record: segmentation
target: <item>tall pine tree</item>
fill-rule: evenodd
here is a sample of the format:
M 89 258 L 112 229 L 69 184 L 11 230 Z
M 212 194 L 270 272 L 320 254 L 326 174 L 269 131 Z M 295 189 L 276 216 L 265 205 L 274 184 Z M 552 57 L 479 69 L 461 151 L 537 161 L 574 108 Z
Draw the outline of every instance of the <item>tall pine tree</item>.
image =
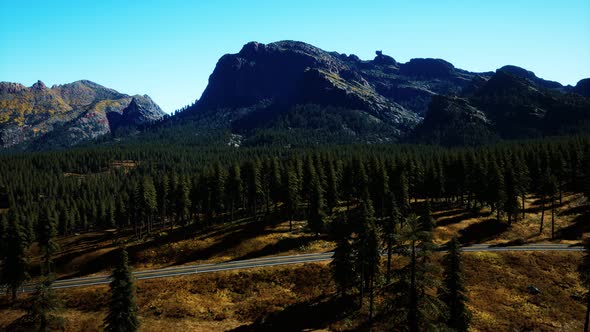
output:
M 128 255 L 126 250 L 122 248 L 119 251 L 119 256 L 117 264 L 111 276 L 112 280 L 110 284 L 111 296 L 108 313 L 104 321 L 104 325 L 105 331 L 118 332 L 130 332 L 137 331 L 139 327 L 138 313 L 138 309 L 135 298 L 135 289 L 132 274 L 128 264 Z
M 446 321 L 447 325 L 455 331 L 467 331 L 471 320 L 471 314 L 466 306 L 467 300 L 460 248 L 460 244 L 456 236 L 447 244 L 448 253 L 443 258 L 443 286 L 439 291 L 439 297 L 442 302 L 445 303 L 448 310 L 448 313 Z

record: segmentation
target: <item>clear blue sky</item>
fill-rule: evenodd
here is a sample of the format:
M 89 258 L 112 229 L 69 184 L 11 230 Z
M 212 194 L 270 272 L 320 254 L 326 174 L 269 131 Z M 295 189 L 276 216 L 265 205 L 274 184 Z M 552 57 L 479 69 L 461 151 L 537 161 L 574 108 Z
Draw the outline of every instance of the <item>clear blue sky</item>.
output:
M 168 112 L 190 103 L 200 96 L 219 57 L 226 53 L 235 53 L 248 41 L 269 42 L 288 39 L 305 41 L 330 51 L 356 54 L 363 59 L 372 59 L 377 49 L 403 62 L 415 57 L 434 57 L 446 59 L 458 67 L 474 71 L 490 71 L 507 64 L 519 65 L 533 71 L 540 77 L 573 85 L 580 79 L 590 76 L 590 0 L 506 0 L 368 1 L 325 0 L 321 1 L 233 0 L 218 1 L 136 0 L 21 1 L 0 0 L 0 81 L 12 81 L 30 85 L 39 79 L 49 85 L 66 83 L 81 79 L 88 79 L 128 94 L 147 93 Z

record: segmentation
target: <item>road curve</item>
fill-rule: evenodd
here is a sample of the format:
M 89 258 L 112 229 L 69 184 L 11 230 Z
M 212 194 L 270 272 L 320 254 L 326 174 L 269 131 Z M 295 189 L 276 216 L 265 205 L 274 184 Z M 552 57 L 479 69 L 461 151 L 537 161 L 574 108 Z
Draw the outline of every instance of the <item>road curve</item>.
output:
M 283 256 L 276 256 L 244 260 L 215 263 L 184 266 L 173 267 L 150 270 L 144 270 L 133 272 L 134 277 L 139 280 L 170 277 L 193 274 L 205 273 L 262 267 L 306 263 L 331 260 L 333 252 L 326 252 L 324 253 L 318 253 Z M 464 252 L 529 251 L 584 251 L 583 247 L 564 244 L 529 244 L 514 246 L 507 246 L 484 244 L 475 244 L 461 248 Z M 57 280 L 54 282 L 53 287 L 57 289 L 79 287 L 106 284 L 110 283 L 110 277 L 106 275 Z M 30 284 L 23 287 L 22 292 L 32 292 L 35 288 L 35 284 Z

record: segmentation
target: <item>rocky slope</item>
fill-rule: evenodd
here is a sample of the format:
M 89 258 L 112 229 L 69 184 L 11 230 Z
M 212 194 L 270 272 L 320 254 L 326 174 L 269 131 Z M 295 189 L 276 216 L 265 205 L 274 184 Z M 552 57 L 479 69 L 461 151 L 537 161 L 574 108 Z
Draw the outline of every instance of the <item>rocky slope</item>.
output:
M 378 123 L 379 133 L 377 141 L 395 141 L 420 138 L 423 142 L 453 141 L 462 142 L 472 136 L 483 135 L 477 142 L 485 142 L 494 138 L 518 138 L 557 134 L 580 129 L 564 127 L 578 126 L 573 122 L 589 117 L 587 93 L 587 80 L 582 80 L 575 88 L 539 78 L 534 73 L 515 66 L 505 66 L 494 72 L 475 73 L 460 69 L 441 59 L 413 59 L 406 63 L 399 63 L 393 58 L 377 50 L 375 59 L 364 61 L 355 56 L 325 51 L 303 42 L 282 41 L 269 44 L 253 42 L 246 44 L 239 53 L 224 55 L 219 61 L 200 100 L 180 116 L 195 119 L 206 127 L 225 128 L 246 136 L 261 130 L 294 130 L 292 120 L 285 125 L 285 118 L 294 118 L 288 114 L 296 112 L 298 117 L 317 118 L 317 108 L 300 106 L 311 104 L 329 107 L 328 117 L 337 122 L 338 131 L 359 141 L 376 141 L 367 137 L 367 123 Z M 460 138 L 452 131 L 460 128 L 470 132 Z M 339 112 L 334 107 L 347 110 L 346 117 L 332 115 Z M 362 132 L 350 128 L 363 121 Z M 301 110 L 312 109 L 315 113 L 306 114 Z M 305 121 L 305 129 L 309 129 L 309 121 Z M 549 122 L 558 119 L 558 125 Z
M 114 132 L 123 127 L 135 127 L 144 123 L 160 119 L 165 113 L 146 95 L 140 95 L 130 96 L 102 86 L 91 81 L 84 80 L 62 85 L 56 85 L 48 89 L 41 80 L 29 87 L 16 83 L 0 82 L 0 146 L 5 148 L 16 147 L 32 147 L 41 145 L 50 147 L 65 146 L 71 146 L 92 140 L 104 135 Z

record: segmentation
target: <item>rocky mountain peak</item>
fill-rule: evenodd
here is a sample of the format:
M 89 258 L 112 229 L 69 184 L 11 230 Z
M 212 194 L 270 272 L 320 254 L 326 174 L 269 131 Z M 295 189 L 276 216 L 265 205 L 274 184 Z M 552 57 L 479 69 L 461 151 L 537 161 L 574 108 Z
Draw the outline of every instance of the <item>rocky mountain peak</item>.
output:
M 518 77 L 526 79 L 539 86 L 550 89 L 555 89 L 562 88 L 561 84 L 557 82 L 545 80 L 540 78 L 536 76 L 534 72 L 525 69 L 517 66 L 511 65 L 500 67 L 497 71 L 505 72 Z
M 19 92 L 27 90 L 27 87 L 19 83 L 7 82 L 0 82 L 0 93 L 19 93 Z
M 574 89 L 574 92 L 579 94 L 583 96 L 590 97 L 590 78 L 586 78 L 579 81 L 576 85 Z
M 47 90 L 48 89 L 46 85 L 40 80 L 39 80 L 31 86 L 31 89 L 39 91 Z
M 397 64 L 396 60 L 392 57 L 387 55 L 384 55 L 382 51 L 378 50 L 379 51 L 375 51 L 376 55 L 373 61 L 374 64 L 379 65 L 392 66 L 396 66 Z

